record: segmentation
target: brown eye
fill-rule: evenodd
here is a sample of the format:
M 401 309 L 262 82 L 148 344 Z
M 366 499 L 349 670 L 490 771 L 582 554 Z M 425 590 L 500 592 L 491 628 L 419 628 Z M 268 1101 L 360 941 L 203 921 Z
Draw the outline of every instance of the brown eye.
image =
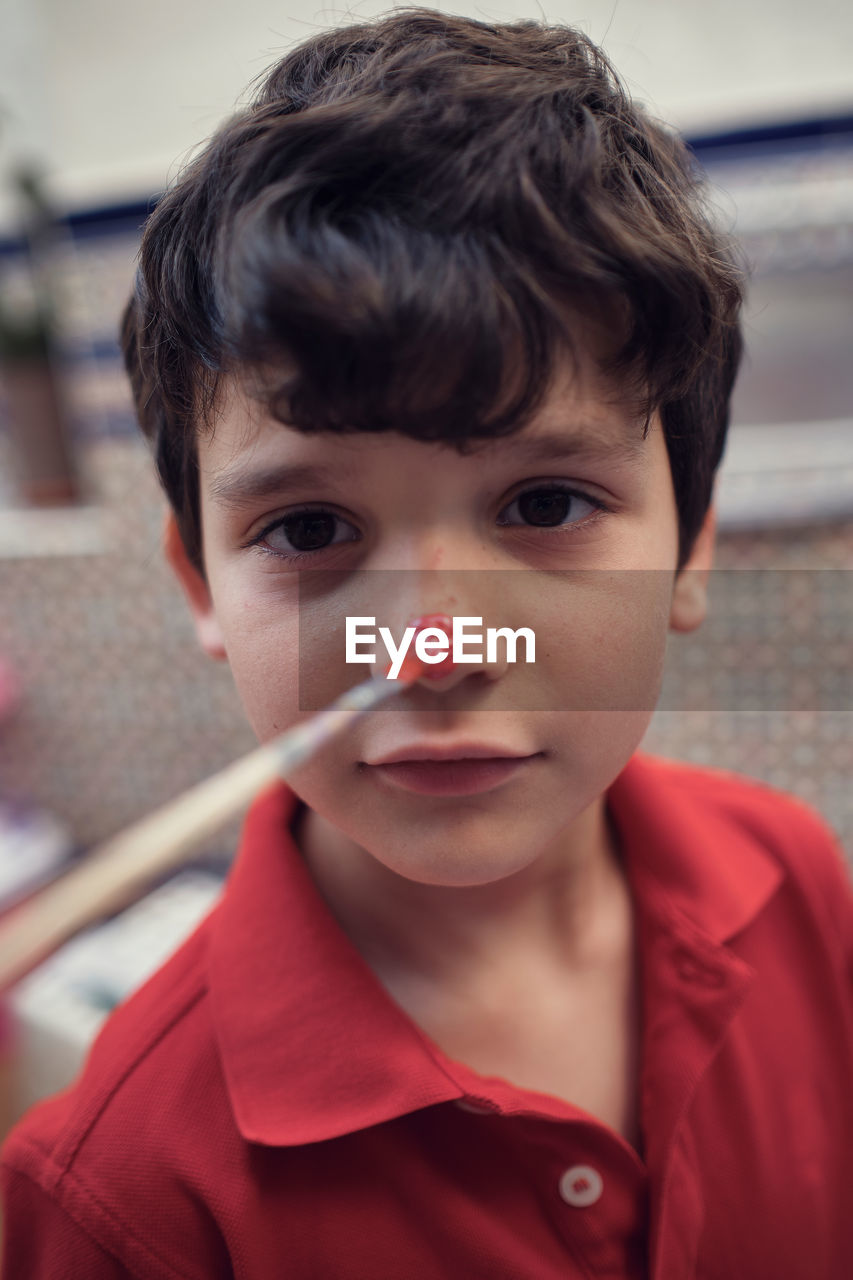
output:
M 584 493 L 556 486 L 542 487 L 525 491 L 513 500 L 504 511 L 503 515 L 516 509 L 522 523 L 535 527 L 552 527 L 566 523 L 578 523 L 586 513 L 582 510 L 584 504 L 592 510 L 602 509 L 603 505 Z M 519 523 L 515 520 L 501 519 L 499 523 L 506 524 Z M 568 521 L 569 514 L 577 518 Z M 581 509 L 578 515 L 578 503 Z
M 334 537 L 336 517 L 328 512 L 308 512 L 288 517 L 283 521 L 280 527 L 286 535 L 294 550 L 303 551 L 320 549 L 330 544 Z
M 277 520 L 265 528 L 253 541 L 253 545 L 258 545 L 284 559 L 294 559 L 324 550 L 334 545 L 357 540 L 358 532 L 350 523 L 332 511 L 319 508 L 293 512 Z
M 519 500 L 519 512 L 526 521 L 532 524 L 554 525 L 562 522 L 566 517 L 573 498 L 568 494 L 555 490 L 538 490 L 524 494 Z

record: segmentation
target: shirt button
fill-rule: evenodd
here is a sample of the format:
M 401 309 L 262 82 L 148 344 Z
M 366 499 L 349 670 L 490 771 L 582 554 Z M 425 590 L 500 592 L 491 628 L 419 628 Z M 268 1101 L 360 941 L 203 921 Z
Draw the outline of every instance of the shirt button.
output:
M 569 1204 L 575 1207 L 587 1207 L 597 1202 L 602 1194 L 603 1188 L 602 1178 L 594 1168 L 584 1165 L 576 1165 L 568 1169 L 560 1178 L 559 1191 L 562 1198 Z
M 457 1099 L 455 1102 L 458 1108 L 474 1114 L 479 1114 L 490 1115 L 494 1113 L 494 1109 L 488 1106 L 480 1105 L 470 1102 L 464 1099 Z

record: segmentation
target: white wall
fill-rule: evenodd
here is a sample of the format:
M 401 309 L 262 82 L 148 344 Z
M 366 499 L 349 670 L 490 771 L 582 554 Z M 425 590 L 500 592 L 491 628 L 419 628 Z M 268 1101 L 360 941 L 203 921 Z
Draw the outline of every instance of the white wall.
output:
M 186 156 L 235 108 L 247 84 L 287 49 L 317 30 L 366 17 L 392 7 L 381 0 L 366 0 L 351 7 L 319 7 L 297 0 L 284 4 L 261 0 L 15 0 L 0 0 L 0 113 L 6 117 L 0 142 L 0 168 L 20 153 L 41 155 L 53 175 L 53 190 L 68 208 L 141 197 L 161 188 Z M 579 25 L 606 48 L 634 95 L 679 127 L 695 131 L 853 108 L 853 6 L 845 0 L 813 0 L 805 6 L 786 0 L 552 0 L 543 6 L 533 0 L 517 0 L 511 5 L 439 2 L 432 7 L 490 20 L 538 17 Z

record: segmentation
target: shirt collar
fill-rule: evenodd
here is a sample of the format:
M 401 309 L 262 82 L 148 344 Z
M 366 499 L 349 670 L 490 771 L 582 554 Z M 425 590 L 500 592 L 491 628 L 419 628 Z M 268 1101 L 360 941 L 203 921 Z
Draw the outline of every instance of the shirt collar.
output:
M 264 790 L 249 809 L 226 890 L 211 919 L 209 973 L 213 1015 L 227 1086 L 238 1127 L 245 1139 L 270 1145 L 297 1145 L 325 1140 L 390 1120 L 427 1106 L 463 1097 L 466 1090 L 449 1074 L 415 1023 L 390 997 L 332 915 L 313 882 L 289 829 L 300 801 L 283 782 Z M 687 920 L 690 933 L 704 946 L 719 946 L 753 919 L 784 877 L 784 872 L 738 818 L 737 803 L 714 804 L 711 773 L 636 752 L 606 793 L 608 809 L 618 831 L 638 910 L 656 914 L 659 921 Z
M 461 1097 L 464 1091 L 439 1069 L 413 1022 L 389 996 L 336 921 L 315 886 L 289 830 L 299 799 L 281 782 L 264 791 L 253 803 L 245 820 L 241 844 L 224 893 L 211 921 L 210 988 L 214 1019 L 227 1085 L 238 1126 L 244 1138 L 272 1145 L 296 1145 L 323 1140 L 377 1124 L 429 1105 Z
M 641 906 L 651 912 L 659 907 L 672 917 L 689 922 L 692 933 L 718 948 L 750 923 L 787 877 L 782 865 L 771 855 L 761 834 L 761 793 L 771 794 L 761 783 L 718 769 L 703 769 L 680 762 L 637 752 L 607 791 L 608 807 L 618 830 L 635 893 L 642 897 Z

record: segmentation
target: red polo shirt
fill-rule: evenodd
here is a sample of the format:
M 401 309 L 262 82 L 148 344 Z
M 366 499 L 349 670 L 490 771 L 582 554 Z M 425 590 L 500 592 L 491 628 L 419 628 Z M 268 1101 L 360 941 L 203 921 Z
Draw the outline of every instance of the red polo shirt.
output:
M 636 754 L 607 792 L 637 910 L 643 1006 L 640 1155 L 607 1125 L 570 1103 L 479 1074 L 445 1055 L 391 999 L 335 921 L 312 882 L 289 830 L 299 802 L 282 783 L 266 791 L 251 808 L 226 890 L 214 910 L 168 963 L 109 1019 L 74 1087 L 30 1111 L 3 1146 L 4 1280 L 178 1280 L 580 1280 L 584 1278 L 850 1280 L 853 1270 L 853 893 L 840 848 L 818 815 L 793 797 L 733 775 Z

